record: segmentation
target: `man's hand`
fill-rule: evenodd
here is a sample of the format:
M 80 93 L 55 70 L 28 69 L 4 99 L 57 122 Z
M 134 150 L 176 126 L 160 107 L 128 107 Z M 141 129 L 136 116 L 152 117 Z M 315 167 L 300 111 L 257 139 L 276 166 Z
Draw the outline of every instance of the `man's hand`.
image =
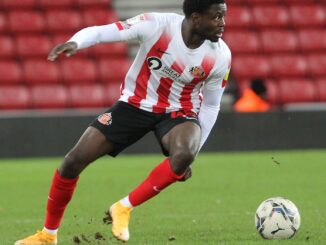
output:
M 68 43 L 60 44 L 58 45 L 53 48 L 50 52 L 48 56 L 48 60 L 52 61 L 56 60 L 56 59 L 61 53 L 65 53 L 67 57 L 69 57 L 75 54 L 77 50 L 77 43 L 75 42 L 66 42 Z

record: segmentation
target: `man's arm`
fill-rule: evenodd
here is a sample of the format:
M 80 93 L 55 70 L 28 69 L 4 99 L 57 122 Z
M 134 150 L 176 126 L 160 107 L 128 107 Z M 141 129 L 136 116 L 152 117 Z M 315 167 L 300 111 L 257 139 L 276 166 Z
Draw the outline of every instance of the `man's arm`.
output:
M 220 74 L 215 77 L 212 77 L 209 81 L 205 83 L 202 92 L 203 98 L 200 109 L 198 118 L 202 129 L 201 136 L 199 151 L 201 149 L 208 137 L 215 123 L 220 109 L 220 105 L 223 93 L 230 73 L 231 65 L 231 52 L 227 47 L 227 53 L 228 59 L 226 60 L 228 65 L 226 66 Z
M 224 90 L 224 88 L 219 88 L 216 90 L 210 90 L 204 87 L 203 91 L 202 92 L 203 98 L 198 117 L 201 127 L 201 137 L 199 150 L 200 150 L 207 139 L 216 121 L 220 108 L 220 104 L 221 100 Z
M 60 44 L 53 48 L 48 56 L 49 61 L 54 61 L 62 52 L 68 57 L 76 53 L 77 50 L 89 47 L 99 43 L 106 43 L 122 41 L 136 40 L 140 41 L 144 38 L 149 36 L 155 33 L 156 26 L 156 22 L 150 20 L 155 20 L 155 18 L 150 18 L 150 16 L 155 16 L 151 14 L 142 14 L 135 17 L 129 19 L 125 21 L 120 21 L 115 23 L 99 26 L 94 26 L 85 28 L 79 31 L 72 36 L 66 43 Z
M 68 41 L 69 42 L 75 42 L 77 45 L 77 50 L 87 48 L 99 43 L 105 43 L 122 41 L 117 25 L 114 23 L 112 24 L 105 25 L 99 26 L 94 26 L 85 28 L 79 31 L 71 37 Z
M 111 42 L 121 41 L 121 37 L 118 29 L 116 24 L 111 24 L 107 25 L 88 27 L 81 30 L 74 34 L 72 38 L 67 42 L 63 44 L 60 44 L 54 47 L 49 53 L 48 58 L 50 61 L 54 61 L 61 53 L 65 53 L 67 57 L 71 56 L 76 53 L 77 50 L 89 47 L 94 45 L 98 43 Z

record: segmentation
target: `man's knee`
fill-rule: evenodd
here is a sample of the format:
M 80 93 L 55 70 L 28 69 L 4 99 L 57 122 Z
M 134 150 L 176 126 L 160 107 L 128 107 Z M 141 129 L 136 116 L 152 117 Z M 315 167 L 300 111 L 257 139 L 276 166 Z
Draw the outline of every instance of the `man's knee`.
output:
M 191 151 L 192 150 L 182 149 L 184 150 L 179 150 L 175 153 L 170 156 L 171 165 L 174 172 L 175 173 L 179 175 L 184 173 L 194 160 L 196 156 L 196 153 Z
M 74 178 L 78 176 L 83 169 L 85 164 L 83 161 L 82 156 L 76 152 L 75 151 L 71 151 L 65 156 L 61 165 L 59 169 L 59 172 L 62 177 L 70 178 Z

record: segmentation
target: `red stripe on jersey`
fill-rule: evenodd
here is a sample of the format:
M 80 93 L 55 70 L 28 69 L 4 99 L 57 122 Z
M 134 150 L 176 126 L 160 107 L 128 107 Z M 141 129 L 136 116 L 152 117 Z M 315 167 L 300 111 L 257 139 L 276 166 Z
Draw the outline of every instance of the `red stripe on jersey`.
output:
M 227 80 L 225 78 L 222 82 L 222 88 L 224 88 L 226 86 L 227 82 Z
M 201 66 L 203 69 L 205 73 L 204 77 L 200 78 L 194 78 L 189 84 L 184 86 L 182 93 L 181 91 L 181 96 L 179 100 L 182 108 L 185 111 L 190 111 L 193 109 L 193 105 L 191 99 L 191 94 L 198 83 L 203 81 L 206 80 L 213 67 L 215 63 L 215 62 L 214 58 L 208 55 L 206 55 L 203 60 Z
M 124 95 L 123 94 L 123 92 L 125 85 L 125 81 L 124 79 L 120 87 L 120 96 Z
M 170 94 L 171 90 L 170 90 L 173 83 L 173 80 L 169 78 L 162 78 L 161 77 L 159 86 L 157 90 L 158 97 L 158 101 L 156 105 L 153 106 L 153 112 L 156 113 L 165 113 L 166 111 L 166 107 L 167 109 L 170 105 L 168 98 Z M 171 67 L 171 69 L 172 69 L 180 74 L 182 74 L 185 68 L 185 65 L 177 62 L 174 62 Z
M 140 101 L 146 98 L 148 84 L 151 73 L 147 61 L 148 58 L 154 56 L 158 58 L 161 58 L 165 51 L 166 51 L 171 40 L 171 37 L 165 32 L 163 32 L 161 36 L 156 43 L 155 43 L 147 54 L 136 80 L 136 85 L 134 93 L 134 95 L 128 98 L 128 102 L 133 105 L 140 108 Z
M 121 23 L 119 22 L 115 22 L 115 23 L 119 30 L 120 31 L 124 29 Z

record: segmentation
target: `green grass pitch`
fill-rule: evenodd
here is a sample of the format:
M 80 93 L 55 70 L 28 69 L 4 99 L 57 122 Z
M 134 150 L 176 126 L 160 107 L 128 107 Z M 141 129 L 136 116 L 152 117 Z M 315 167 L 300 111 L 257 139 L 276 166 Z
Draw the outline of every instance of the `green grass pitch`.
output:
M 203 153 L 199 155 L 193 167 L 193 177 L 185 183 L 178 183 L 167 189 L 158 196 L 134 210 L 130 224 L 131 238 L 129 244 L 149 245 L 172 244 L 284 244 L 326 244 L 326 176 L 326 150 L 308 150 L 306 151 L 275 151 L 259 152 Z M 115 159 L 105 157 L 92 164 L 81 176 L 76 192 L 66 212 L 59 234 L 59 245 L 78 244 L 73 241 L 74 236 L 78 236 L 83 244 L 121 244 L 112 238 L 109 226 L 102 223 L 103 214 L 111 204 L 124 196 L 146 177 L 149 171 L 163 158 L 159 155 L 122 155 Z M 50 183 L 55 169 L 62 158 L 45 158 L 43 159 L 0 159 L 0 245 L 12 245 L 14 241 L 29 235 L 42 228 L 46 201 Z M 284 241 L 266 241 L 259 236 L 254 226 L 254 212 L 262 200 L 275 196 L 284 196 L 293 201 L 300 209 L 302 221 L 301 228 L 294 238 Z M 98 231 L 106 240 L 94 239 Z M 82 235 L 88 242 L 83 240 Z

